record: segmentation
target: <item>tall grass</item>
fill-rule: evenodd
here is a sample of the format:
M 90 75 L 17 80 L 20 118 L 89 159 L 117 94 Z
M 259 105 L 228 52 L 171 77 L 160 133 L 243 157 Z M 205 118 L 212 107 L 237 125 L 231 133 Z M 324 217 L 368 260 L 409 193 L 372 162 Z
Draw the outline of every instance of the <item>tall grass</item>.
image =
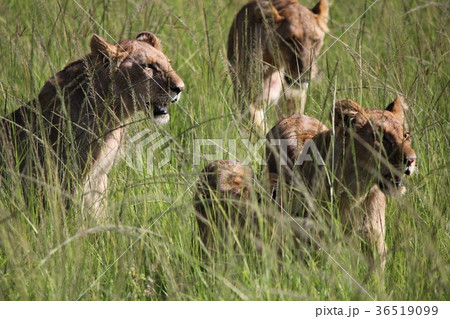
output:
M 179 104 L 171 106 L 171 123 L 162 128 L 156 127 L 142 116 L 128 126 L 129 137 L 147 129 L 174 138 L 166 143 L 172 150 L 169 163 L 158 169 L 133 164 L 141 154 L 129 150 L 134 157 L 132 161 L 123 161 L 110 172 L 109 209 L 110 220 L 104 225 L 98 225 L 81 214 L 77 197 L 67 209 L 53 185 L 46 185 L 46 197 L 24 199 L 15 183 L 2 183 L 0 193 L 0 299 L 7 300 L 266 300 L 419 300 L 449 300 L 448 174 L 449 90 L 448 35 L 449 7 L 448 3 L 412 0 L 398 1 L 379 0 L 349 29 L 351 25 L 373 1 L 336 1 L 330 10 L 329 33 L 326 37 L 322 56 L 318 62 L 323 74 L 311 85 L 305 112 L 330 125 L 328 118 L 334 95 L 355 100 L 365 107 L 383 108 L 395 98 L 397 91 L 406 96 L 410 111 L 407 117 L 417 155 L 418 173 L 408 179 L 408 192 L 404 197 L 388 199 L 387 230 L 388 259 L 384 275 L 368 272 L 368 263 L 356 240 L 346 237 L 328 238 L 325 251 L 302 251 L 289 237 L 279 241 L 273 240 L 273 225 L 262 220 L 262 251 L 237 228 L 228 230 L 236 240 L 226 242 L 211 255 L 202 251 L 193 205 L 194 185 L 202 166 L 192 164 L 194 139 L 224 139 L 224 149 L 229 147 L 228 140 L 237 139 L 237 156 L 241 161 L 248 155 L 240 139 L 249 138 L 238 117 L 226 60 L 226 39 L 233 17 L 245 2 L 228 0 L 210 1 L 66 1 L 3 1 L 0 5 L 0 54 L 0 114 L 4 115 L 35 97 L 47 79 L 69 62 L 87 53 L 90 36 L 95 32 L 110 41 L 135 37 L 138 32 L 148 30 L 158 34 L 174 68 L 187 85 Z M 252 210 L 276 214 L 277 210 L 262 189 L 255 188 L 262 198 L 263 210 L 255 201 Z M 165 158 L 164 147 L 151 154 L 155 163 Z M 263 183 L 262 169 L 258 163 L 251 162 L 257 178 Z M 276 123 L 275 111 L 269 111 L 269 127 Z M 314 6 L 313 1 L 307 0 L 305 5 Z

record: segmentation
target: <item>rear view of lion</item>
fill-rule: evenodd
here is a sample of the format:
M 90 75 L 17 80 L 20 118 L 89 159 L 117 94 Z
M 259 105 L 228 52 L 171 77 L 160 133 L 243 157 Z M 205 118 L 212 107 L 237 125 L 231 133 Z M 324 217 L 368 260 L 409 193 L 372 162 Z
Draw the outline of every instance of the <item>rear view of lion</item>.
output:
M 229 33 L 227 54 L 233 79 L 235 94 L 240 101 L 247 99 L 253 121 L 259 128 L 264 129 L 264 112 L 262 108 L 263 102 L 275 103 L 280 97 L 283 90 L 287 90 L 286 97 L 289 103 L 293 105 L 296 96 L 300 96 L 301 100 L 300 112 L 303 113 L 308 82 L 317 73 L 315 61 L 323 44 L 324 34 L 328 31 L 327 22 L 329 6 L 327 0 L 321 0 L 312 10 L 301 5 L 295 0 L 261 0 L 247 3 L 238 13 L 234 20 Z
M 125 40 L 115 44 L 111 44 L 95 34 L 90 41 L 91 52 L 82 58 L 69 64 L 44 84 L 37 99 L 32 105 L 23 106 L 0 121 L 0 167 L 4 173 L 19 173 L 28 179 L 37 178 L 41 183 L 45 183 L 47 177 L 55 172 L 58 179 L 69 187 L 81 181 L 84 185 L 84 205 L 99 217 L 105 213 L 104 195 L 108 181 L 108 173 L 121 149 L 125 133 L 123 124 L 138 111 L 145 111 L 158 123 L 163 124 L 169 120 L 168 103 L 179 101 L 180 93 L 184 88 L 184 83 L 171 67 L 169 59 L 162 53 L 161 43 L 155 35 L 149 32 L 140 32 L 134 40 Z
M 294 205 L 294 214 L 314 217 L 314 205 L 309 204 L 312 199 L 320 204 L 330 203 L 332 196 L 337 203 L 340 220 L 346 228 L 362 232 L 368 243 L 376 249 L 380 257 L 380 265 L 384 268 L 386 258 L 385 231 L 385 215 L 386 195 L 404 194 L 405 190 L 403 183 L 403 175 L 410 175 L 414 172 L 416 158 L 405 123 L 403 110 L 407 108 L 402 98 L 398 98 L 384 110 L 364 109 L 352 100 L 343 100 L 336 102 L 334 110 L 334 130 L 326 130 L 325 126 L 317 120 L 303 115 L 295 115 L 280 122 L 266 135 L 270 142 L 267 147 L 268 168 L 273 181 L 283 181 L 301 192 L 302 200 Z M 274 186 L 274 191 L 281 188 Z

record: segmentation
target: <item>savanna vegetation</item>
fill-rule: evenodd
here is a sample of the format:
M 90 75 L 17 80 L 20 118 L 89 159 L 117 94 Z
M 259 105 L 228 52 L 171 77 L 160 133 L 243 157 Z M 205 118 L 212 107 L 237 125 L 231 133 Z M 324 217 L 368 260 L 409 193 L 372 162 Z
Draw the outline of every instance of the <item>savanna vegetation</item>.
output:
M 305 112 L 330 126 L 329 114 L 334 101 L 345 98 L 352 99 L 365 107 L 384 108 L 401 93 L 410 107 L 407 119 L 417 157 L 417 172 L 407 179 L 407 194 L 388 199 L 386 222 L 388 254 L 385 273 L 371 272 L 359 238 L 337 233 L 330 234 L 319 251 L 299 246 L 289 234 L 275 240 L 276 228 L 267 219 L 259 218 L 258 245 L 253 238 L 256 230 L 247 225 L 231 227 L 224 233 L 216 229 L 214 248 L 206 249 L 201 245 L 193 201 L 199 173 L 208 160 L 205 156 L 196 157 L 195 140 L 208 138 L 223 147 L 222 157 L 244 161 L 248 155 L 257 181 L 248 210 L 257 214 L 281 214 L 264 187 L 267 183 L 264 168 L 247 149 L 243 141 L 257 145 L 258 137 L 249 127 L 236 104 L 226 58 L 226 38 L 234 16 L 246 0 L 177 0 L 123 1 L 95 0 L 7 1 L 0 2 L 0 115 L 5 115 L 36 97 L 45 81 L 70 62 L 89 52 L 89 40 L 94 33 L 108 40 L 132 39 L 141 31 L 151 31 L 161 39 L 165 53 L 186 86 L 179 103 L 170 105 L 171 122 L 163 127 L 156 126 L 142 113 L 126 126 L 132 142 L 127 147 L 125 158 L 110 172 L 108 220 L 100 223 L 81 212 L 80 195 L 66 193 L 55 184 L 34 182 L 40 189 L 39 196 L 24 196 L 17 179 L 1 179 L 0 198 L 0 299 L 5 300 L 449 300 L 449 235 L 448 206 L 450 201 L 448 165 L 449 131 L 449 3 L 444 1 L 410 0 L 333 1 L 324 46 L 317 62 L 321 73 L 310 86 Z M 277 123 L 276 111 L 270 108 L 267 114 L 269 128 Z M 204 155 L 218 152 L 219 148 L 213 145 L 202 148 Z M 301 0 L 310 8 L 316 1 Z M 140 142 L 155 132 L 150 142 Z M 263 157 L 264 147 L 256 150 Z M 142 150 L 135 146 L 144 143 Z

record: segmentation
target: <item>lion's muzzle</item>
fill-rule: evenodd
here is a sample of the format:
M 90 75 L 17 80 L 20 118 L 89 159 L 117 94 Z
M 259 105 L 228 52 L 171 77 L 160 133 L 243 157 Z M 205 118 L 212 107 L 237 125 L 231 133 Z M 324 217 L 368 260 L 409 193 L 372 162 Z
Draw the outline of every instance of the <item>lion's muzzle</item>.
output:
M 405 174 L 409 176 L 410 175 L 414 172 L 415 166 L 416 156 L 406 156 L 405 159 L 406 165 Z
M 181 94 L 181 93 L 184 89 L 184 85 L 180 85 L 182 86 L 171 87 L 170 90 L 169 94 L 171 98 L 171 102 L 174 103 L 178 102 L 180 98 Z

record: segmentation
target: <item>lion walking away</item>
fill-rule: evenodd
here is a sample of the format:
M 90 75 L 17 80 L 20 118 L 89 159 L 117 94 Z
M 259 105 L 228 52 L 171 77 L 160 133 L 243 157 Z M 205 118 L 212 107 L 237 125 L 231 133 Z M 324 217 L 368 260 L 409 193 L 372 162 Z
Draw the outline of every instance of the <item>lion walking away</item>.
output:
M 241 106 L 248 104 L 252 121 L 260 130 L 265 131 L 263 103 L 275 103 L 283 97 L 286 98 L 291 113 L 296 110 L 303 114 L 306 101 L 306 92 L 310 79 L 314 78 L 317 72 L 316 59 L 323 44 L 324 36 L 328 30 L 327 25 L 329 5 L 327 0 L 320 0 L 313 9 L 309 9 L 301 5 L 295 0 L 261 0 L 248 2 L 237 14 L 229 32 L 227 57 L 230 63 L 230 71 L 233 81 L 235 94 Z M 300 107 L 295 106 L 300 99 Z
M 169 59 L 163 54 L 160 40 L 151 32 L 140 32 L 134 40 L 124 40 L 112 45 L 97 35 L 92 36 L 90 44 L 91 52 L 82 58 L 70 63 L 45 83 L 36 100 L 30 105 L 23 106 L 8 116 L 0 119 L 0 161 L 1 175 L 18 176 L 19 174 L 27 180 L 36 180 L 40 183 L 46 183 L 50 176 L 56 175 L 58 182 L 70 189 L 79 182 L 83 182 L 83 206 L 100 219 L 106 217 L 106 205 L 105 194 L 108 182 L 108 174 L 122 148 L 125 132 L 123 126 L 136 112 L 145 111 L 156 123 L 163 124 L 169 120 L 168 105 L 179 100 L 184 84 L 182 80 L 172 68 Z

